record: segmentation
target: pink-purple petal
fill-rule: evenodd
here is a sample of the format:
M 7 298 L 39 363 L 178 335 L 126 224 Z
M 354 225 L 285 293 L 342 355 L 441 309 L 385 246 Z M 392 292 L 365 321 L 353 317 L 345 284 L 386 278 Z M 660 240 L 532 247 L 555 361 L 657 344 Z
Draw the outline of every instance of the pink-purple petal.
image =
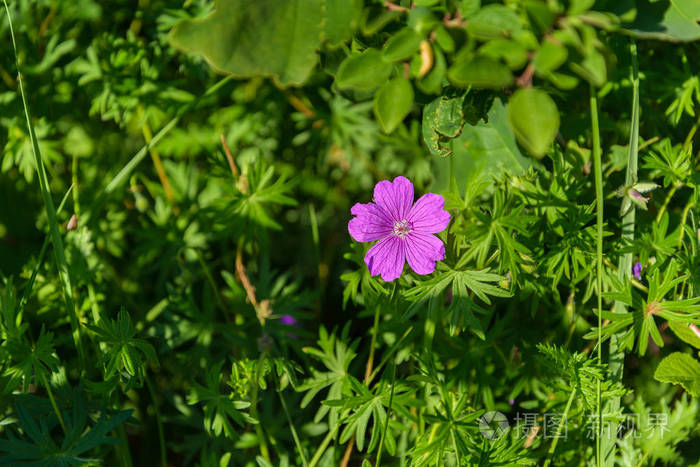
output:
M 444 197 L 433 193 L 427 193 L 420 198 L 411 209 L 407 217 L 412 229 L 417 232 L 430 234 L 442 232 L 448 226 L 450 219 L 450 215 L 444 208 Z
M 376 184 L 374 191 L 374 201 L 381 207 L 391 216 L 393 220 L 399 221 L 406 219 L 413 203 L 414 199 L 414 189 L 412 184 L 406 177 L 398 176 L 392 182 L 385 180 Z
M 351 212 L 355 217 L 348 222 L 348 230 L 353 239 L 359 242 L 366 242 L 378 240 L 391 235 L 393 227 L 393 223 L 382 208 L 373 203 L 364 204 L 358 203 L 352 207 Z
M 378 242 L 370 248 L 365 257 L 365 262 L 369 269 L 372 276 L 380 274 L 383 280 L 388 282 L 399 278 L 402 272 L 405 261 L 405 250 L 403 241 L 398 237 L 394 236 L 390 236 Z
M 405 238 L 406 258 L 411 268 L 418 274 L 429 274 L 433 272 L 435 268 L 437 260 L 444 260 L 445 250 L 443 242 L 437 237 L 431 234 L 424 234 L 413 232 Z

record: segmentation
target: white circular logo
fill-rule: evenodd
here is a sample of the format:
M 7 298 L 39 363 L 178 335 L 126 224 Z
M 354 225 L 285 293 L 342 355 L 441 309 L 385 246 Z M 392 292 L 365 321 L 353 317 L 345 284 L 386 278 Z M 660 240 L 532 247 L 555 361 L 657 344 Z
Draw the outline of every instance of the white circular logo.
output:
M 496 411 L 488 411 L 479 418 L 479 430 L 484 437 L 490 440 L 497 439 L 505 433 L 509 426 L 507 418 L 503 413 Z

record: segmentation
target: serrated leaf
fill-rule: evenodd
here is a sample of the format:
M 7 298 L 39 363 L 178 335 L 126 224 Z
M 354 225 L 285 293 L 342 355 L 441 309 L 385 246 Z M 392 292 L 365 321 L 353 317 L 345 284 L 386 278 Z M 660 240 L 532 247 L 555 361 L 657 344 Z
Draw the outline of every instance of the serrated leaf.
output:
M 654 1 L 644 0 L 636 2 L 637 15 L 634 22 L 625 26 L 628 32 L 637 37 L 648 39 L 656 39 L 675 42 L 688 42 L 700 39 L 700 3 L 696 0 L 686 0 Z
M 654 378 L 658 381 L 676 384 L 680 384 L 686 391 L 695 397 L 700 397 L 700 363 L 690 356 L 679 352 L 675 352 L 661 360 L 654 374 Z
M 692 329 L 689 324 L 670 320 L 668 322 L 669 326 L 676 336 L 683 341 L 688 344 L 700 349 L 700 331 L 695 331 L 699 328 Z

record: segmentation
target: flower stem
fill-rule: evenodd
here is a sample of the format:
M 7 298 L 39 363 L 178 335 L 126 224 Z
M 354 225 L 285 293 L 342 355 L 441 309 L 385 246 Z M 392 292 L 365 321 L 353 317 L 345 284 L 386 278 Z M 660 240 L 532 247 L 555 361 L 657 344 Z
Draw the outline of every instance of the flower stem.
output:
M 150 394 L 151 398 L 153 402 L 158 432 L 160 450 L 161 462 L 162 467 L 167 467 L 167 458 L 165 441 L 163 425 L 159 407 L 155 395 L 155 390 L 151 380 L 147 373 L 144 372 L 144 378 Z
M 47 391 L 53 409 L 57 416 L 59 422 L 64 434 L 67 435 L 68 433 L 67 428 L 65 424 L 61 413 L 56 403 L 54 396 L 47 378 L 46 377 L 45 373 L 40 371 L 39 374 L 41 375 L 42 381 Z
M 567 417 L 571 407 L 574 397 L 576 393 L 576 387 L 572 388 L 564 413 L 562 414 L 562 418 L 561 422 L 557 425 L 557 430 L 552 443 L 548 452 L 547 459 L 544 464 L 544 467 L 548 467 L 551 462 L 552 457 L 555 451 L 563 427 L 566 423 Z
M 636 43 L 632 40 L 630 46 L 632 73 L 631 79 L 633 95 L 631 114 L 631 125 L 627 167 L 626 174 L 626 186 L 630 186 L 637 181 L 639 143 L 639 115 L 640 111 L 639 94 L 639 80 Z M 612 335 L 609 341 L 608 375 L 611 382 L 618 383 L 622 381 L 625 354 L 621 335 Z M 621 238 L 625 244 L 631 243 L 635 236 L 635 230 L 636 208 L 633 206 L 620 214 L 622 218 L 622 227 Z M 618 278 L 623 281 L 632 280 L 633 252 L 629 251 L 621 255 L 618 260 Z M 616 430 L 607 430 L 603 445 L 603 449 L 606 454 L 605 461 L 606 465 L 612 465 L 616 443 Z M 606 413 L 616 413 L 620 406 L 620 397 L 612 397 L 606 404 Z M 616 313 L 627 313 L 627 308 L 624 303 L 616 301 L 612 310 Z M 602 430 L 603 418 L 601 418 L 598 424 Z
M 597 215 L 596 228 L 596 242 L 597 246 L 596 255 L 596 260 L 597 272 L 596 277 L 598 320 L 598 330 L 597 361 L 600 366 L 602 362 L 602 286 L 603 262 L 603 192 L 602 169 L 597 96 L 595 88 L 591 84 L 590 89 L 590 101 L 593 147 L 596 200 L 596 211 Z M 601 383 L 599 379 L 596 388 L 596 407 L 599 421 L 601 418 Z M 599 426 L 596 438 L 596 462 L 599 467 L 601 458 L 601 431 Z
M 308 466 L 308 462 L 304 453 L 304 450 L 295 427 L 288 410 L 287 405 L 281 390 L 277 391 L 279 397 L 288 422 L 290 427 L 291 432 L 297 449 L 301 458 L 302 463 L 305 467 Z

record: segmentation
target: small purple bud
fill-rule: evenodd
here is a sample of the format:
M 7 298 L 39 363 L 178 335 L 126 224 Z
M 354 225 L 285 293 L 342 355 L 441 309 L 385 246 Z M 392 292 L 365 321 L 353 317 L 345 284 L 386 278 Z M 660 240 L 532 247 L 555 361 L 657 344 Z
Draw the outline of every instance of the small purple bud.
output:
M 636 262 L 633 267 L 633 275 L 637 280 L 641 280 L 641 275 L 642 267 L 641 262 Z
M 630 192 L 631 195 L 635 198 L 643 202 L 648 202 L 649 200 L 649 198 L 642 196 L 640 193 L 633 189 L 631 189 Z
M 513 406 L 515 401 L 514 400 L 512 397 L 510 400 L 509 398 L 509 405 Z
M 690 328 L 699 339 L 700 337 L 700 330 L 696 325 L 692 324 L 689 325 Z
M 297 321 L 293 316 L 284 314 L 286 315 L 281 316 L 280 320 L 282 324 L 289 326 L 294 326 L 297 322 Z

